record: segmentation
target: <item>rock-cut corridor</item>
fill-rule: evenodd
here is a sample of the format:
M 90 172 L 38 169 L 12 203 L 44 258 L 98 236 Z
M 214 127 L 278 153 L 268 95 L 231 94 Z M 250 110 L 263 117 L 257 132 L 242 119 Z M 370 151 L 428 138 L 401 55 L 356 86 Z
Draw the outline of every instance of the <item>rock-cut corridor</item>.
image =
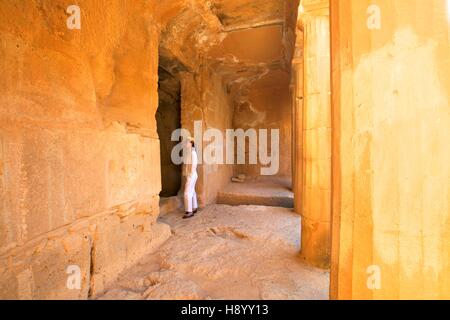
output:
M 450 0 L 19 0 L 0 0 L 0 300 L 180 299 L 326 299 L 347 300 L 450 299 Z M 191 218 L 198 205 L 201 211 Z
M 135 266 L 121 273 L 116 283 L 98 299 L 257 299 L 328 299 L 329 272 L 308 266 L 302 262 L 299 253 L 300 216 L 285 208 L 258 206 L 242 206 L 212 205 L 200 212 L 194 219 L 186 221 L 181 219 L 182 212 L 174 211 L 162 217 L 159 221 L 170 225 L 173 234 L 156 252 L 145 257 Z

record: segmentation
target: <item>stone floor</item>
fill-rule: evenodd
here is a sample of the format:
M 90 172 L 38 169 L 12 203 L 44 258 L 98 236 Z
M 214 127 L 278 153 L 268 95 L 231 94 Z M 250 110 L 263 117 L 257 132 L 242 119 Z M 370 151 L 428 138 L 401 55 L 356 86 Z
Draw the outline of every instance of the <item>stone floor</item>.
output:
M 328 299 L 329 272 L 306 266 L 299 258 L 300 218 L 289 209 L 273 207 L 255 206 L 242 206 L 234 207 L 223 205 L 213 205 L 200 212 L 194 219 L 182 220 L 182 212 L 173 212 L 160 219 L 171 226 L 173 235 L 157 252 L 142 259 L 138 265 L 122 273 L 115 285 L 99 299 L 322 299 Z
M 219 192 L 218 199 L 218 204 L 235 205 L 258 205 L 280 207 L 293 208 L 294 195 L 291 189 L 291 182 L 289 179 L 275 178 L 260 179 L 246 181 L 242 183 L 233 182 L 227 185 L 223 190 Z

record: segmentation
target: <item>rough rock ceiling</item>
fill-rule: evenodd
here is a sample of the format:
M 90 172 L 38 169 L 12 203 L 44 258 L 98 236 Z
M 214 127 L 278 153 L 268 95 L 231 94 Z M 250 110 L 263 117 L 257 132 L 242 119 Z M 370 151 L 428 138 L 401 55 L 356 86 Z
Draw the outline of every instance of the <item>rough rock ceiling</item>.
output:
M 166 70 L 184 70 L 195 71 L 201 63 L 206 63 L 213 67 L 215 71 L 223 74 L 227 83 L 243 83 L 245 79 L 253 81 L 273 70 L 288 70 L 294 39 L 295 22 L 292 14 L 297 10 L 299 0 L 161 0 L 158 5 L 163 26 L 160 48 L 163 66 Z
M 212 0 L 211 5 L 212 11 L 216 14 L 226 31 L 245 28 L 261 24 L 276 23 L 283 24 L 284 17 L 285 0 L 216 0 Z
M 271 63 L 275 61 L 281 61 L 283 58 L 283 33 L 282 26 L 278 25 L 273 26 L 252 28 L 228 33 L 222 42 L 211 49 L 209 53 L 209 57 L 218 60 L 225 58 L 231 59 L 235 61 L 244 61 L 250 63 Z

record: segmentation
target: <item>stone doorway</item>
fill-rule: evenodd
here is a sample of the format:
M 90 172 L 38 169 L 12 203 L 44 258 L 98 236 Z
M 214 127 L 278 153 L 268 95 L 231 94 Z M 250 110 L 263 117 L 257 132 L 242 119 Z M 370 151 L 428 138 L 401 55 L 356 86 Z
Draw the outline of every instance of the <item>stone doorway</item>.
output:
M 157 130 L 160 141 L 161 180 L 162 188 L 159 197 L 166 198 L 177 196 L 181 186 L 181 166 L 174 164 L 171 158 L 171 154 L 173 147 L 179 142 L 170 140 L 173 131 L 181 127 L 181 88 L 180 81 L 173 75 L 160 66 L 158 69 L 158 92 L 159 102 L 156 114 Z

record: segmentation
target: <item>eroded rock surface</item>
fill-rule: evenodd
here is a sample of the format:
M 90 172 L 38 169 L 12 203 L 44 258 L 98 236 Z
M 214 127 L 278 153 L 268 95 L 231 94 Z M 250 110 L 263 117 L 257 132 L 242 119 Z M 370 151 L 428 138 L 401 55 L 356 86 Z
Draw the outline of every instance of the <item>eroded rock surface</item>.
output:
M 264 299 L 328 299 L 329 272 L 313 268 L 303 264 L 298 254 L 299 246 L 300 217 L 289 209 L 272 207 L 252 206 L 233 207 L 222 205 L 214 205 L 207 208 L 189 221 L 181 220 L 182 212 L 172 212 L 161 219 L 172 227 L 172 236 L 157 252 L 142 259 L 137 265 L 121 274 L 115 284 L 101 299 Z
M 234 107 L 241 107 L 243 121 L 256 124 L 252 128 L 264 126 L 284 128 L 282 140 L 289 144 L 289 120 L 280 116 L 288 113 L 290 105 L 286 103 L 288 81 L 283 82 L 283 91 L 279 87 L 279 79 L 288 79 L 293 24 L 291 14 L 297 12 L 285 0 L 241 1 L 165 0 L 79 1 L 81 30 L 67 29 L 67 2 L 63 0 L 2 0 L 0 4 L 0 171 L 0 299 L 83 299 L 99 294 L 115 280 L 117 274 L 130 266 L 156 247 L 166 235 L 155 222 L 159 214 L 158 202 L 161 189 L 171 189 L 167 196 L 175 194 L 179 186 L 179 172 L 170 168 L 168 154 L 171 144 L 163 140 L 177 124 L 192 131 L 194 121 L 200 121 L 204 129 L 215 128 L 223 131 L 234 126 Z M 219 190 L 227 184 L 235 172 L 232 165 L 203 165 L 199 169 L 198 193 L 200 206 L 214 203 Z M 157 117 L 158 101 L 170 103 L 180 98 L 180 122 L 170 123 L 172 111 L 164 109 L 159 124 L 171 124 L 167 130 L 158 130 Z M 82 285 L 79 290 L 68 289 L 66 269 L 73 265 L 79 267 Z M 263 103 L 267 93 L 276 101 L 280 117 L 269 120 L 274 103 Z M 232 49 L 236 42 L 245 44 L 238 52 Z M 162 185 L 161 176 L 174 180 Z M 266 77 L 274 73 L 282 75 L 278 78 Z M 161 158 L 160 149 L 167 151 Z

